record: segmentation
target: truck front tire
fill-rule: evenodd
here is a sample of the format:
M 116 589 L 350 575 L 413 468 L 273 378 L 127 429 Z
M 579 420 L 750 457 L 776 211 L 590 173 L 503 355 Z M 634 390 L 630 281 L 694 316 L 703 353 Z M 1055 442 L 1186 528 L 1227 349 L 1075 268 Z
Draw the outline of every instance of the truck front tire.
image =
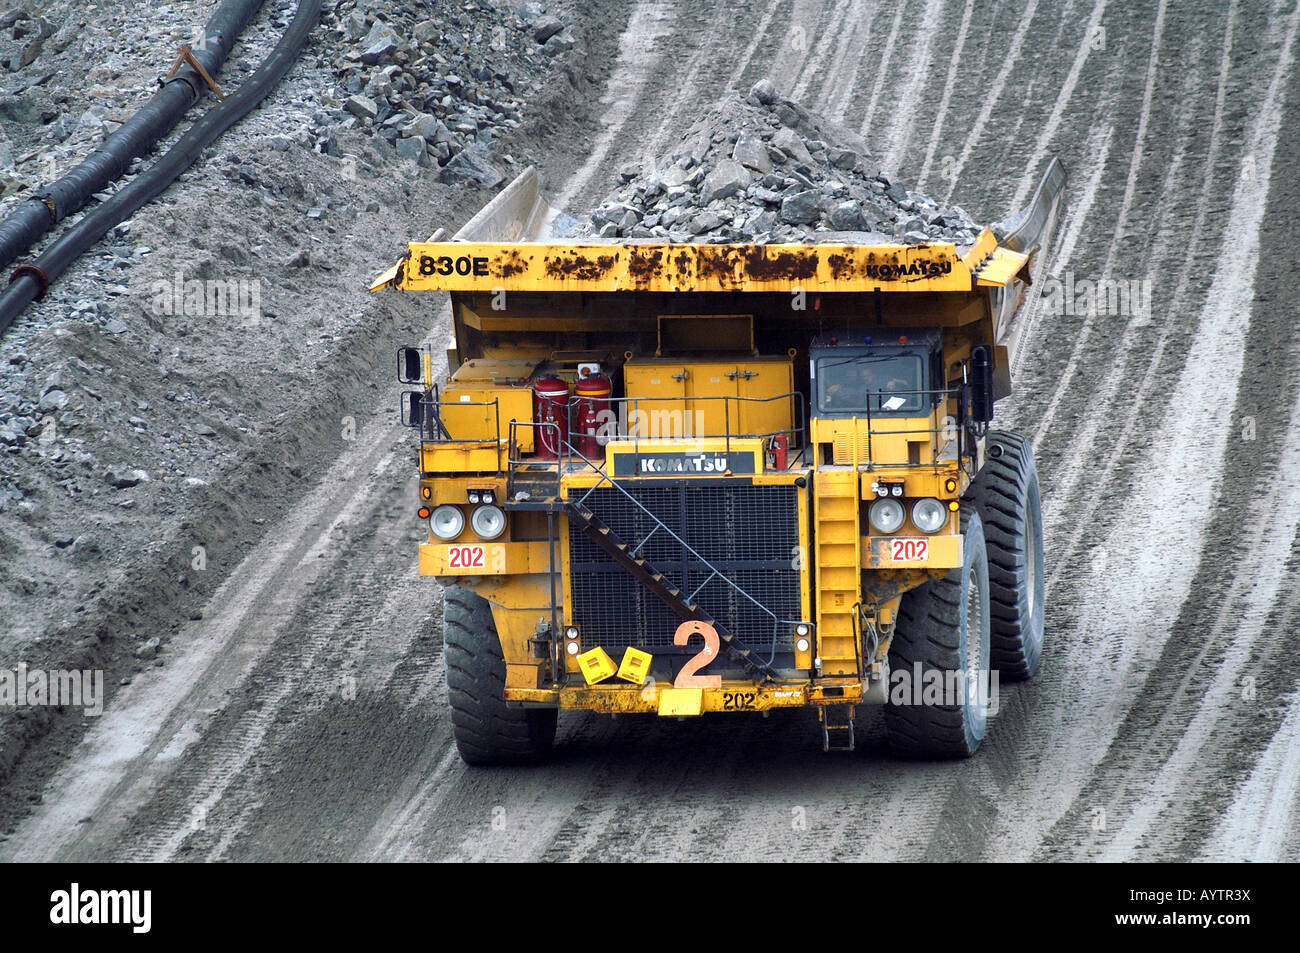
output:
M 988 549 L 991 610 L 991 664 L 1005 680 L 1023 680 L 1032 677 L 1040 665 L 1044 634 L 1044 561 L 1040 494 L 1032 450 L 1028 438 L 1008 431 L 990 431 L 987 438 L 988 457 L 969 490 L 966 499 L 975 505 L 983 521 Z
M 986 733 L 989 697 L 989 576 L 984 534 L 978 513 L 963 509 L 960 524 L 964 535 L 963 566 L 903 594 L 889 653 L 891 677 L 884 717 L 891 749 L 898 755 L 917 758 L 965 758 L 978 748 Z M 927 687 L 937 685 L 942 692 L 941 700 L 927 696 Z
M 544 760 L 550 751 L 557 727 L 556 709 L 507 709 L 504 700 L 506 666 L 489 603 L 466 587 L 450 586 L 444 592 L 444 656 L 453 733 L 460 756 L 468 764 L 477 766 L 530 764 Z

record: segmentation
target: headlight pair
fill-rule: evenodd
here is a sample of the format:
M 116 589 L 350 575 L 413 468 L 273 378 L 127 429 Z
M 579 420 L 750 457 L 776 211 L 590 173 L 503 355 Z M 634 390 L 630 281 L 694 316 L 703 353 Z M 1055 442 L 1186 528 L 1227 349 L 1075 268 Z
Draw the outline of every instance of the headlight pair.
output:
M 435 536 L 445 541 L 455 540 L 465 528 L 465 517 L 461 507 L 450 504 L 445 504 L 436 508 L 430 515 L 428 520 L 430 529 Z M 474 509 L 470 518 L 470 527 L 479 538 L 486 540 L 496 539 L 504 533 L 507 521 L 505 513 L 497 506 L 490 504 L 483 504 Z
M 902 527 L 907 511 L 900 501 L 892 497 L 882 497 L 874 502 L 869 509 L 868 516 L 870 524 L 877 532 L 884 534 L 892 534 Z M 948 513 L 943 504 L 932 498 L 923 498 L 913 503 L 911 511 L 913 524 L 922 532 L 932 534 L 942 529 L 947 523 Z

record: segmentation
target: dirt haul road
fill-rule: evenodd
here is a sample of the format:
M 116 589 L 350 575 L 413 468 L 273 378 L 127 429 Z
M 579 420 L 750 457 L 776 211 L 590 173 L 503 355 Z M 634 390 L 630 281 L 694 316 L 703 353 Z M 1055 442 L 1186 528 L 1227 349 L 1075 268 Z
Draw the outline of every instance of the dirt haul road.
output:
M 1024 203 L 1048 155 L 1062 155 L 1072 174 L 1043 298 L 1030 316 L 1013 398 L 999 407 L 1001 423 L 1032 433 L 1044 492 L 1049 601 L 1045 666 L 1035 682 L 1003 687 L 988 741 L 965 763 L 903 764 L 886 755 L 877 713 L 868 711 L 856 754 L 821 755 L 812 712 L 670 721 L 562 716 L 555 759 L 534 770 L 468 770 L 456 756 L 446 711 L 438 586 L 416 576 L 412 437 L 396 425 L 389 367 L 374 368 L 386 395 L 301 506 L 270 531 L 174 644 L 175 658 L 124 688 L 47 783 L 41 802 L 0 848 L 0 859 L 1115 859 L 1299 859 L 1300 663 L 1291 635 L 1300 619 L 1300 560 L 1293 551 L 1300 512 L 1300 397 L 1293 294 L 1300 172 L 1299 4 L 1285 3 L 992 3 L 783 0 L 762 4 L 676 0 L 631 6 L 585 165 L 546 170 L 553 201 L 577 212 L 594 206 L 625 164 L 666 146 L 702 104 L 768 75 L 779 91 L 864 133 L 891 176 L 993 221 Z M 1122 281 L 1133 293 L 1090 311 L 1081 282 Z M 399 250 L 389 239 L 365 250 L 378 272 Z

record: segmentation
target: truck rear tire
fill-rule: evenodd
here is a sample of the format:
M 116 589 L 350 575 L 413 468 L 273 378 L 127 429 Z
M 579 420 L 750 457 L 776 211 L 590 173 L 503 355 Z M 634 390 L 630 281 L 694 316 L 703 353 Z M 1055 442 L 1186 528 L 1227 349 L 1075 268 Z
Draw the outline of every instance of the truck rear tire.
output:
M 540 762 L 549 754 L 557 728 L 556 709 L 507 709 L 504 700 L 506 666 L 489 603 L 467 588 L 451 585 L 444 592 L 444 656 L 454 739 L 461 757 L 469 765 L 514 765 Z
M 986 734 L 989 697 L 989 591 L 988 562 L 981 519 L 974 510 L 962 510 L 961 527 L 964 535 L 963 566 L 903 594 L 889 653 L 891 679 L 884 717 L 891 749 L 898 755 L 917 758 L 966 758 L 975 752 Z M 942 699 L 926 698 L 925 687 L 937 681 L 944 691 Z M 955 686 L 959 694 L 955 699 L 950 692 Z
M 991 663 L 1002 679 L 1014 681 L 1032 678 L 1040 665 L 1044 634 L 1044 557 L 1040 494 L 1032 450 L 1028 438 L 1008 431 L 990 431 L 987 438 L 988 458 L 967 493 L 967 500 L 974 504 L 983 520 L 988 550 L 991 614 Z

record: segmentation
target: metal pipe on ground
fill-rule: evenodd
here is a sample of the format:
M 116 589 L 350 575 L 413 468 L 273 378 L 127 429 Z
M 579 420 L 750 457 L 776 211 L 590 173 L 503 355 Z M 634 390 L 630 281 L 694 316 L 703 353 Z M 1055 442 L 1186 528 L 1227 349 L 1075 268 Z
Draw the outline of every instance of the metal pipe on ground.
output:
M 163 192 L 181 174 L 198 160 L 203 150 L 262 101 L 271 92 L 295 62 L 319 15 L 321 0 L 300 0 L 294 19 L 272 52 L 238 89 L 198 120 L 151 168 L 143 172 L 53 242 L 34 263 L 21 265 L 14 271 L 7 289 L 0 296 L 0 335 L 31 302 L 43 296 L 50 283 L 58 279 L 71 264 L 113 228 Z
M 161 89 L 92 153 L 60 179 L 42 189 L 22 204 L 0 225 L 0 269 L 6 266 L 28 251 L 53 225 L 84 207 L 90 197 L 121 176 L 133 160 L 149 153 L 203 95 L 208 84 L 192 65 L 186 64 L 172 78 L 163 80 Z M 238 38 L 260 8 L 264 0 L 224 0 L 205 26 L 202 42 L 191 53 L 209 77 L 216 77 Z

